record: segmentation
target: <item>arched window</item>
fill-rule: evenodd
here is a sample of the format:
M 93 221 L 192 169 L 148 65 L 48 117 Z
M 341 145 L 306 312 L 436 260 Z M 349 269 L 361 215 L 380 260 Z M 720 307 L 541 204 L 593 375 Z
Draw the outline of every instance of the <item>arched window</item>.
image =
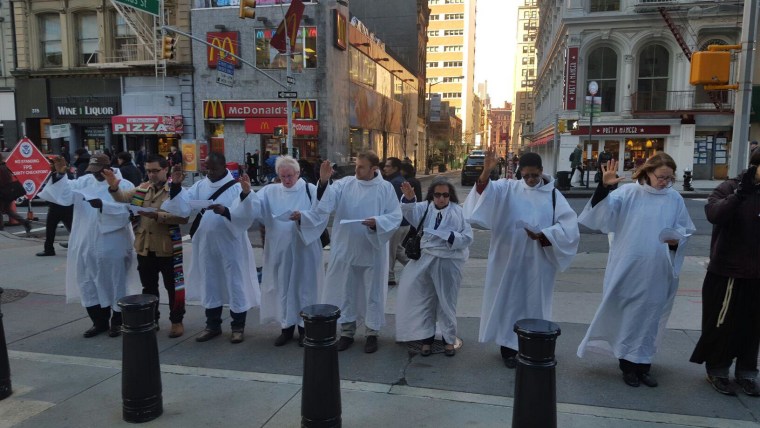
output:
M 601 97 L 601 112 L 612 112 L 616 111 L 617 64 L 618 60 L 618 55 L 612 48 L 606 47 L 600 47 L 595 49 L 588 55 L 587 80 L 583 93 L 587 93 L 588 83 L 591 81 L 596 81 L 598 85 L 599 89 L 595 97 Z
M 669 52 L 664 46 L 656 44 L 651 44 L 642 49 L 639 56 L 639 61 L 637 89 L 637 106 L 645 111 L 666 111 L 667 105 L 669 70 Z

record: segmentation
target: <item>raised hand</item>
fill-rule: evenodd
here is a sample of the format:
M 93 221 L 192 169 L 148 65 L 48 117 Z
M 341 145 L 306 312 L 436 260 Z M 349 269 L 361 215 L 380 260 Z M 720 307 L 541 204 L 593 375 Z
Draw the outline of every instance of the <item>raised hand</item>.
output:
M 617 184 L 627 179 L 623 177 L 617 177 L 617 172 L 618 162 L 613 159 L 601 165 L 602 171 L 602 182 L 605 186 L 609 187 Z
M 171 175 L 171 180 L 173 184 L 181 185 L 185 178 L 185 175 L 181 168 L 177 166 L 173 168 Z
M 486 150 L 484 162 L 484 170 L 483 168 L 484 173 L 490 173 L 498 164 L 498 157 L 496 147 L 495 145 L 490 147 Z
M 105 178 L 106 181 L 111 188 L 117 188 L 120 180 L 117 178 L 113 170 L 106 168 L 102 170 L 102 174 Z
M 413 187 L 409 182 L 403 182 L 401 185 L 401 190 L 405 198 L 410 201 L 414 199 L 415 195 Z
M 333 171 L 331 163 L 329 160 L 325 160 L 320 166 L 320 184 L 324 184 L 328 183 L 333 174 Z
M 66 162 L 64 158 L 60 156 L 58 156 L 54 159 L 53 163 L 53 167 L 55 171 L 62 174 L 65 173 L 68 167 Z
M 244 173 L 238 180 L 242 188 L 242 194 L 246 195 L 250 193 L 251 189 L 251 184 L 250 177 L 246 174 Z

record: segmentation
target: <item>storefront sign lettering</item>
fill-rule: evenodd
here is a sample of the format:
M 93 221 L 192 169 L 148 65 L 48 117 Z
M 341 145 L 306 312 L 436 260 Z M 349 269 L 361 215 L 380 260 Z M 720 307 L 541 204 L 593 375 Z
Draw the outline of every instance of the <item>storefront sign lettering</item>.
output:
M 203 100 L 203 115 L 204 119 L 238 120 L 243 120 L 247 118 L 287 118 L 287 104 L 283 101 L 248 101 L 226 100 Z M 317 116 L 317 102 L 313 100 L 295 100 L 292 105 L 293 119 L 315 119 Z
M 577 79 L 578 57 L 579 47 L 570 47 L 568 50 L 568 56 L 565 85 L 566 85 L 566 90 L 565 94 L 566 98 L 566 110 L 575 110 L 577 106 Z
M 606 125 L 604 126 L 594 126 L 592 130 L 592 135 L 666 135 L 670 134 L 670 125 L 654 125 L 650 126 L 644 125 Z M 571 131 L 571 135 L 589 135 L 589 130 L 588 126 L 582 126 Z
M 112 118 L 112 129 L 114 134 L 182 134 L 183 128 L 182 116 L 116 116 Z

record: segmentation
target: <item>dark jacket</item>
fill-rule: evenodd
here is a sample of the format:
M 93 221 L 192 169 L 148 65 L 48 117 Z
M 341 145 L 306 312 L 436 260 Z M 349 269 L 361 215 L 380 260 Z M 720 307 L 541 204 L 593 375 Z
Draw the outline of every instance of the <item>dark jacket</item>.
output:
M 401 185 L 405 180 L 398 171 L 394 174 L 384 177 L 386 181 L 391 183 L 397 195 L 397 199 L 401 200 L 400 199 L 402 195 Z M 402 216 L 401 226 L 408 226 L 409 222 L 404 218 Z
M 133 183 L 135 187 L 139 186 L 142 182 L 142 174 L 136 166 L 130 162 L 120 165 L 119 169 L 123 178 Z
M 90 156 L 89 155 L 85 156 L 81 156 L 76 159 L 73 164 L 76 169 L 76 178 L 81 177 L 86 174 L 86 169 L 88 165 L 90 160 Z
M 710 255 L 710 260 L 707 270 L 720 276 L 748 279 L 760 279 L 760 219 L 757 215 L 760 211 L 760 186 L 755 185 L 753 194 L 745 196 L 743 200 L 734 193 L 739 186 L 740 178 L 726 180 L 712 192 L 705 207 L 706 217 L 713 225 Z

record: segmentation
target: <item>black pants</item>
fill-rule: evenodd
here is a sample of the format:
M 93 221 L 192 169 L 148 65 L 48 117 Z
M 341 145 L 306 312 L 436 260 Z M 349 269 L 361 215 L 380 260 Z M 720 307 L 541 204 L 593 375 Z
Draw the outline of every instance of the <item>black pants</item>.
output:
M 223 307 L 220 307 L 205 309 L 205 314 L 207 319 L 206 324 L 207 329 L 216 331 L 221 329 L 222 319 L 222 313 Z M 246 322 L 247 312 L 237 313 L 230 310 L 231 322 L 231 331 L 243 331 Z
M 185 312 L 184 303 L 179 304 L 175 300 L 174 269 L 172 257 L 156 257 L 154 252 L 149 252 L 148 256 L 137 255 L 139 276 L 143 287 L 143 293 L 153 295 L 159 298 L 159 291 L 158 287 L 159 273 L 162 275 L 165 288 L 167 292 L 169 301 L 170 313 L 169 318 L 172 323 L 181 323 Z M 157 304 L 156 309 L 156 321 L 158 321 L 160 315 Z
M 54 252 L 54 242 L 58 223 L 62 222 L 68 231 L 71 231 L 71 227 L 73 215 L 73 206 L 64 206 L 49 202 L 49 206 L 46 224 L 46 237 L 44 245 L 44 252 Z
M 580 173 L 580 184 L 583 185 L 585 180 L 583 167 L 578 166 L 576 167 L 575 167 L 573 172 L 573 174 L 575 170 L 578 170 Z M 572 174 L 571 177 L 572 179 Z
M 619 367 L 623 373 L 631 373 L 642 374 L 649 373 L 651 368 L 651 364 L 646 364 L 636 363 L 623 359 L 619 359 Z

